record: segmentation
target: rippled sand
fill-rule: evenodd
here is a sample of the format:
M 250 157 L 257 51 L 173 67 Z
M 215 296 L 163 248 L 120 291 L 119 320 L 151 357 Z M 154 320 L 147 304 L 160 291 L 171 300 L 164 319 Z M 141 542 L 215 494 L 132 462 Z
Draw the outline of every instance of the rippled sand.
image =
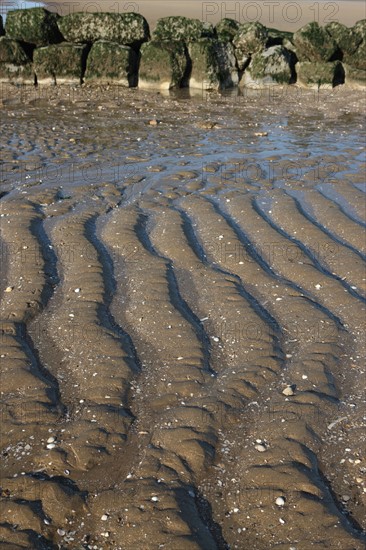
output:
M 344 88 L 319 92 L 290 89 L 190 97 L 188 92 L 166 95 L 114 88 L 14 88 L 2 87 L 1 128 L 3 146 L 0 177 L 1 277 L 1 445 L 2 459 L 0 540 L 3 548 L 224 549 L 322 549 L 363 550 L 366 541 L 365 364 L 365 161 L 364 94 Z

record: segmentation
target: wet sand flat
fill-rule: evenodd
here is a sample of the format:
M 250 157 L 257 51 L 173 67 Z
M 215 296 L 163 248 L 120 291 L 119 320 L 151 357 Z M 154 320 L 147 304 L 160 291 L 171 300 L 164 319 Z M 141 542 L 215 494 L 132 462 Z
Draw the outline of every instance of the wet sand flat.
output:
M 365 336 L 365 154 L 364 93 L 344 88 L 315 91 L 292 88 L 190 95 L 188 90 L 165 94 L 113 87 L 15 88 L 3 85 L 1 102 L 0 227 L 1 266 L 0 305 L 1 353 L 1 547 L 12 549 L 245 549 L 321 549 L 364 550 L 366 541 Z

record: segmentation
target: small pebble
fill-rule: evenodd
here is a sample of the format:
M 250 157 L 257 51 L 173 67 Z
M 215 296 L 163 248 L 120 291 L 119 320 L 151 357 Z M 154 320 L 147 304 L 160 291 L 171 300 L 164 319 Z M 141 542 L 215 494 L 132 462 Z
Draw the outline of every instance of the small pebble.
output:
M 352 499 L 351 498 L 349 495 L 343 495 L 342 498 L 343 502 L 347 502 Z
M 8 293 L 12 292 L 13 288 L 14 287 L 8 286 L 5 290 L 6 293 Z
M 81 289 L 79 288 L 77 288 L 73 291 L 76 293 L 80 293 Z
M 290 385 L 287 385 L 282 392 L 283 395 L 288 396 L 292 396 L 295 394 L 294 390 L 294 386 Z
M 65 531 L 62 529 L 57 529 L 57 532 L 60 536 L 64 536 L 65 535 Z
M 158 121 L 155 119 L 153 119 L 149 121 L 149 125 L 153 126 L 157 126 L 158 125 Z
M 285 498 L 283 497 L 277 497 L 275 501 L 276 505 L 280 507 L 284 506 L 285 504 Z
M 101 517 L 102 522 L 103 521 L 107 521 L 109 517 L 107 514 L 103 514 Z
M 51 450 L 55 448 L 56 447 L 55 443 L 50 443 L 46 445 L 47 449 Z
M 158 502 L 159 498 L 158 500 L 158 497 L 155 496 L 151 498 L 151 501 L 156 502 Z
M 51 443 L 55 442 L 56 438 L 52 436 L 47 439 L 47 443 Z
M 255 449 L 259 452 L 265 452 L 267 450 L 265 446 L 261 444 L 257 444 L 256 446 L 255 444 Z

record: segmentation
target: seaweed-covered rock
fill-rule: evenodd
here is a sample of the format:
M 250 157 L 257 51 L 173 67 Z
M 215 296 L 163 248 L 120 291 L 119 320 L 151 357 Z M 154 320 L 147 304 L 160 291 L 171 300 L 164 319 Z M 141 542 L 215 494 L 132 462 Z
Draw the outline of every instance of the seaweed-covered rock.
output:
M 258 22 L 252 23 L 245 23 L 240 26 L 238 31 L 233 40 L 233 43 L 236 49 L 235 52 L 238 64 L 240 70 L 244 69 L 253 54 L 264 50 L 268 39 L 268 29 Z
M 338 48 L 336 42 L 324 28 L 319 26 L 317 22 L 310 22 L 294 33 L 293 38 L 293 42 L 295 46 L 297 56 L 300 61 L 308 61 L 323 62 L 330 61 L 335 55 Z
M 345 83 L 353 88 L 366 88 L 366 70 L 357 69 L 347 64 L 343 64 L 344 69 L 345 73 Z
M 267 41 L 266 46 L 269 47 L 276 45 L 284 45 L 284 41 L 291 41 L 293 36 L 293 32 L 283 31 L 273 28 L 268 28 L 268 37 Z
M 344 54 L 343 61 L 347 64 L 359 70 L 366 70 L 366 41 L 363 41 L 358 47 L 356 51 L 352 54 Z
M 345 73 L 342 63 L 338 61 L 324 63 L 318 62 L 301 62 L 296 65 L 297 75 L 297 82 L 307 87 L 315 88 L 328 87 L 332 87 L 344 83 Z
M 341 23 L 333 21 L 327 24 L 324 28 L 333 39 L 343 54 L 353 54 L 362 41 L 362 35 L 358 32 L 354 32 L 353 28 L 349 28 Z
M 33 8 L 27 9 L 12 10 L 8 12 L 5 25 L 6 37 L 32 44 L 39 47 L 61 42 L 64 39 L 57 25 L 57 21 L 61 18 L 58 14 L 52 13 L 43 8 Z
M 0 37 L 0 81 L 5 82 L 9 81 L 17 83 L 29 83 L 33 84 L 35 79 L 34 76 L 33 66 L 30 58 L 28 54 L 24 49 L 21 43 L 6 37 Z
M 4 30 L 3 23 L 3 19 L 1 15 L 0 16 L 0 36 L 3 36 L 5 32 Z
M 196 42 L 189 43 L 189 53 L 192 65 L 189 86 L 193 88 L 199 88 L 204 90 L 215 89 L 223 89 L 232 87 L 238 84 L 238 71 L 236 65 L 236 60 L 233 46 L 229 43 L 226 44 L 215 39 L 204 38 Z
M 38 83 L 46 84 L 49 83 L 57 84 L 68 83 L 81 83 L 85 65 L 88 47 L 84 45 L 64 42 L 60 44 L 37 48 L 34 52 L 33 58 L 35 71 Z
M 188 60 L 186 48 L 183 42 L 179 42 L 155 41 L 155 40 L 142 45 L 140 52 L 139 80 L 138 85 L 142 88 L 156 88 L 167 89 L 183 87 L 187 85 L 188 69 Z
M 88 56 L 85 77 L 85 82 L 114 83 L 128 87 L 137 85 L 138 55 L 131 47 L 105 41 L 100 41 L 93 44 Z
M 259 88 L 269 85 L 280 85 L 289 84 L 294 81 L 294 58 L 292 53 L 287 50 L 282 46 L 273 46 L 262 52 L 257 53 L 253 55 L 250 64 L 245 71 L 242 79 L 241 84 L 248 86 Z
M 201 21 L 197 19 L 193 19 L 181 16 L 170 16 L 158 20 L 153 35 L 153 40 L 160 41 L 182 41 L 187 43 L 198 40 L 204 37 L 214 37 L 214 31 L 213 26 L 209 23 Z
M 364 19 L 356 22 L 355 24 L 352 28 L 353 33 L 359 36 L 362 41 L 366 41 L 366 19 Z
M 215 27 L 216 34 L 218 39 L 223 42 L 232 42 L 240 27 L 239 23 L 235 20 L 228 18 L 224 18 L 219 21 Z
M 58 23 L 61 32 L 67 41 L 83 43 L 93 43 L 102 40 L 108 41 L 137 48 L 144 42 L 148 41 L 150 36 L 148 23 L 142 15 L 133 12 L 127 13 L 100 13 L 102 12 L 91 13 L 77 12 L 65 16 L 60 19 Z

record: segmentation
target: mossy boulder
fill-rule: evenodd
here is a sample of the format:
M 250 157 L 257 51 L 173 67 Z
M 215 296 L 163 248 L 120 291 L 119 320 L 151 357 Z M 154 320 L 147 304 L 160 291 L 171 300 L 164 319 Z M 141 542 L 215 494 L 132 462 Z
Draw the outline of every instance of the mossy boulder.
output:
M 239 81 L 233 44 L 221 42 L 215 39 L 204 38 L 198 41 L 190 43 L 188 48 L 192 66 L 189 84 L 190 87 L 206 90 L 213 89 L 223 89 L 232 87 L 237 85 Z
M 137 85 L 138 73 L 138 55 L 131 47 L 105 41 L 100 41 L 93 44 L 87 59 L 87 64 L 84 81 L 91 82 L 116 84 L 128 87 Z
M 336 21 L 326 24 L 324 28 L 333 39 L 342 53 L 343 54 L 352 54 L 355 52 L 362 41 L 362 37 L 359 32 L 354 32 L 353 28 L 350 28 Z
M 35 79 L 32 62 L 28 54 L 21 43 L 15 40 L 4 37 L 0 37 L 0 81 L 2 82 L 29 83 L 33 84 Z
M 363 41 L 359 46 L 356 51 L 352 54 L 345 54 L 343 58 L 343 62 L 359 70 L 366 70 L 366 41 Z
M 301 62 L 296 65 L 297 75 L 297 82 L 306 87 L 315 88 L 315 89 L 324 87 L 328 88 L 344 83 L 345 79 L 345 72 L 342 64 L 339 60 L 332 62 Z
M 187 86 L 189 66 L 186 45 L 182 42 L 177 42 L 159 41 L 153 40 L 153 41 L 143 44 L 140 51 L 140 57 L 139 78 L 138 85 L 142 88 L 156 88 L 166 89 L 177 88 Z
M 366 41 L 366 19 L 362 19 L 364 20 L 360 20 L 357 22 L 355 24 L 352 28 L 353 33 L 357 35 L 361 38 L 362 41 Z
M 284 85 L 292 83 L 295 79 L 294 64 L 295 64 L 293 54 L 282 46 L 278 45 L 269 48 L 262 52 L 257 53 L 253 55 L 250 64 L 245 71 L 241 83 L 243 85 L 257 88 L 261 88 L 270 85 Z
M 263 51 L 265 49 L 268 38 L 268 29 L 258 22 L 252 23 L 245 23 L 240 26 L 238 31 L 233 40 L 233 44 L 235 47 L 235 53 L 237 60 L 239 69 L 243 70 L 253 54 Z
M 143 43 L 149 40 L 150 36 L 148 23 L 142 15 L 133 12 L 125 13 L 100 13 L 102 12 L 90 13 L 79 12 L 63 16 L 58 23 L 61 32 L 67 41 L 91 44 L 101 40 L 112 42 L 137 48 Z
M 8 12 L 5 26 L 6 36 L 10 38 L 28 43 L 38 47 L 58 43 L 62 41 L 63 37 L 58 27 L 57 22 L 60 18 L 59 14 L 52 13 L 43 8 L 33 8 L 27 9 L 12 10 Z
M 34 52 L 33 58 L 35 71 L 38 83 L 46 84 L 51 83 L 55 84 L 72 83 L 80 84 L 82 80 L 88 49 L 86 45 L 64 42 L 60 44 L 37 48 Z
M 268 48 L 275 45 L 284 45 L 285 40 L 286 41 L 291 41 L 293 36 L 293 32 L 283 31 L 273 28 L 268 28 L 268 37 L 266 45 Z
M 218 39 L 223 42 L 232 42 L 239 29 L 240 25 L 236 20 L 228 18 L 223 18 L 225 19 L 220 20 L 215 27 L 215 31 Z
M 158 20 L 153 35 L 153 40 L 158 41 L 181 41 L 186 43 L 198 40 L 204 37 L 214 37 L 214 29 L 212 24 L 195 19 L 188 18 L 183 16 L 170 16 Z
M 336 41 L 332 37 L 326 30 L 325 28 L 319 26 L 317 22 L 310 22 L 293 34 L 293 42 L 295 46 L 297 56 L 300 61 L 308 61 L 323 62 L 330 61 L 336 55 L 338 48 Z
M 346 85 L 348 85 L 353 88 L 366 88 L 366 70 L 357 69 L 347 64 L 343 64 L 344 69 L 345 73 L 345 81 Z

